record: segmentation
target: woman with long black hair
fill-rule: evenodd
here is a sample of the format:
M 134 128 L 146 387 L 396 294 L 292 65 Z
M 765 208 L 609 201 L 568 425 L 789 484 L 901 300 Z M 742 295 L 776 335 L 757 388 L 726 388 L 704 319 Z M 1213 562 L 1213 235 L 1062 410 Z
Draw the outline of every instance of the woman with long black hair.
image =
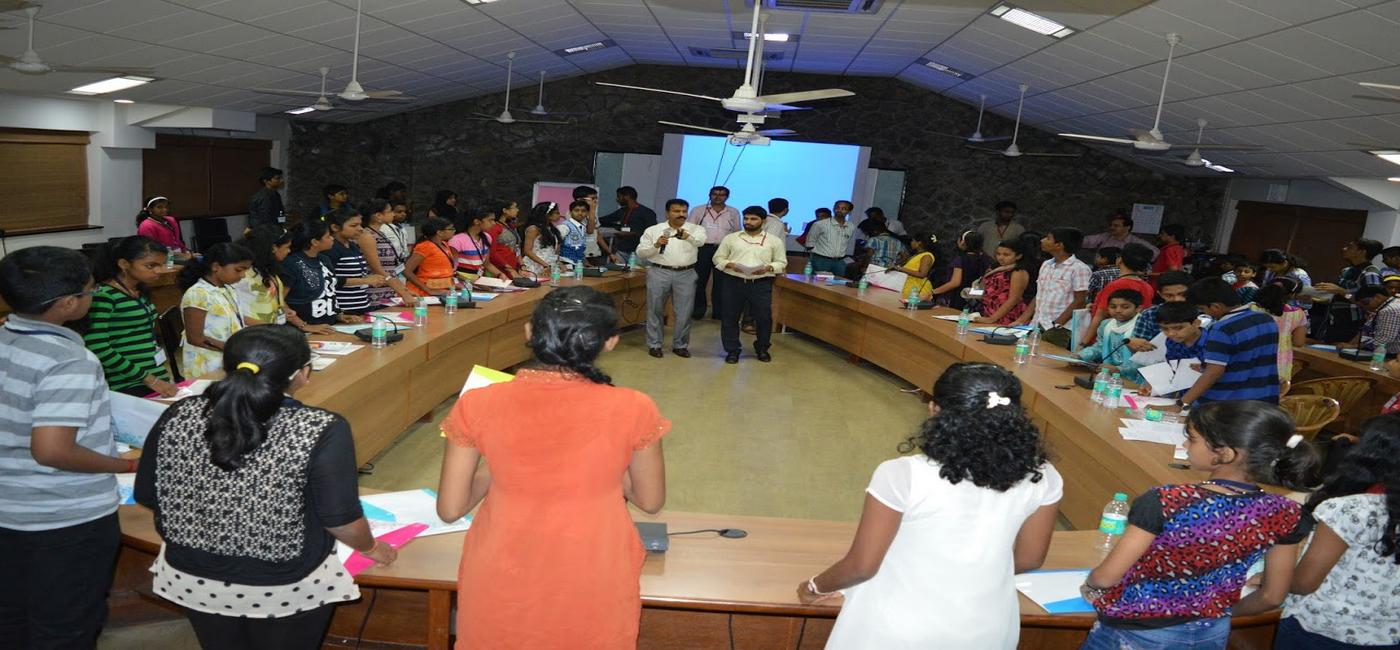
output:
M 559 261 L 561 238 L 556 226 L 563 218 L 555 202 L 542 202 L 533 207 L 527 219 L 524 231 L 522 269 L 536 276 L 547 275 Z
M 359 591 L 334 552 L 337 539 L 383 565 L 396 560 L 395 550 L 373 538 L 359 503 L 354 445 L 349 424 L 338 414 L 301 404 L 292 397 L 311 379 L 310 350 L 301 331 L 287 325 L 264 325 L 241 330 L 228 340 L 221 356 L 225 377 L 201 395 L 185 399 L 168 408 L 150 432 L 138 467 L 135 498 L 152 510 L 164 544 L 152 567 L 154 592 L 184 609 L 204 649 L 319 648 L 336 604 L 359 598 Z
M 226 242 L 212 245 L 201 260 L 191 262 L 180 272 L 179 285 L 184 291 L 181 301 L 181 312 L 185 328 L 181 346 L 180 373 L 189 378 L 202 378 L 218 370 L 222 347 L 229 337 L 247 325 L 233 286 L 242 280 L 246 272 L 252 265 L 252 253 L 242 245 Z
M 167 397 L 175 395 L 178 389 L 171 381 L 165 351 L 155 333 L 157 314 L 146 294 L 146 286 L 158 277 L 169 253 L 166 247 L 144 236 L 136 235 L 110 242 L 101 248 L 94 267 L 94 279 L 98 282 L 84 324 L 83 343 L 100 359 L 110 390 L 141 396 L 154 392 Z

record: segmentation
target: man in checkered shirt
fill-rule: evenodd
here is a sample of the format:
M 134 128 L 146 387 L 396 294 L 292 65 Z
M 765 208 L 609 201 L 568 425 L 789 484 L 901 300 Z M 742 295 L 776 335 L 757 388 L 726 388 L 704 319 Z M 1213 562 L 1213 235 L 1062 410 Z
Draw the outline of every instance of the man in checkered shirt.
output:
M 1083 234 L 1079 229 L 1071 227 L 1056 227 L 1041 239 L 1041 250 L 1051 257 L 1042 264 L 1037 281 L 1037 293 L 1026 311 L 1014 324 L 1034 323 L 1044 331 L 1067 325 L 1074 311 L 1085 306 L 1089 282 L 1092 272 L 1088 265 L 1074 256 L 1082 244 Z
M 1358 289 L 1354 295 L 1355 302 L 1370 314 L 1357 338 L 1369 337 L 1372 349 L 1384 348 L 1387 354 L 1393 355 L 1400 352 L 1400 300 L 1393 297 L 1382 287 L 1369 286 Z

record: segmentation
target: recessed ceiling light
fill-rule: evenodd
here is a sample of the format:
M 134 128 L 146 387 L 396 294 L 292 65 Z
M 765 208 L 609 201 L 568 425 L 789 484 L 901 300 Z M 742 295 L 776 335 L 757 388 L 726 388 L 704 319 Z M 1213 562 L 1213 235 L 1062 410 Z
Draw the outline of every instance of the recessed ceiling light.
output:
M 1371 150 L 1369 153 L 1389 162 L 1400 165 L 1400 151 L 1392 150 Z
M 1386 179 L 1391 182 L 1400 182 L 1400 177 L 1390 177 Z
M 766 33 L 763 35 L 766 42 L 789 42 L 797 40 L 797 36 L 786 33 Z M 734 40 L 747 40 L 753 38 L 753 32 L 743 32 L 741 37 L 738 32 L 735 32 Z
M 474 5 L 487 4 L 496 2 L 498 0 L 461 0 L 467 4 Z
M 133 104 L 135 100 L 125 99 L 114 99 L 113 102 L 121 104 Z
M 559 50 L 555 50 L 555 53 L 564 56 L 569 56 L 603 49 L 615 46 L 615 42 L 607 39 L 602 41 L 594 42 L 566 48 Z
M 295 115 L 299 115 L 315 111 L 317 110 L 315 106 L 309 106 L 305 107 L 292 109 L 285 111 L 285 113 Z
M 992 15 L 1037 33 L 1059 39 L 1073 34 L 1076 30 L 1061 23 L 1009 4 L 1001 3 L 992 8 L 989 13 Z
M 922 58 L 918 61 L 925 66 L 931 69 L 957 78 L 966 80 L 976 77 L 976 75 L 943 64 L 926 58 Z
M 84 95 L 96 95 L 119 91 L 131 88 L 152 82 L 155 78 L 128 75 L 128 76 L 116 77 L 88 84 L 71 89 L 68 93 Z

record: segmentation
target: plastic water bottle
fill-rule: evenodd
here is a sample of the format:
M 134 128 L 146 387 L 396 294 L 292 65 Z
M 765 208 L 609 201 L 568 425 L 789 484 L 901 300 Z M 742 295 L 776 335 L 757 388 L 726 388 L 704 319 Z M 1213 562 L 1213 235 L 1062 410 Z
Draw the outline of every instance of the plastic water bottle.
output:
M 584 276 L 584 265 L 582 261 L 578 261 L 580 262 L 575 263 L 573 270 L 573 275 L 575 280 L 582 280 Z
M 1041 333 L 1038 325 L 1034 325 L 1029 333 L 1025 338 L 1028 348 L 1028 353 L 1030 357 L 1034 357 L 1038 356 L 1038 347 L 1041 341 Z
M 420 302 L 415 307 L 413 313 L 413 321 L 414 327 L 425 327 L 428 315 L 428 310 L 425 302 Z
M 1116 543 L 1126 531 L 1129 508 L 1127 494 L 1120 492 L 1114 494 L 1113 499 L 1104 507 L 1099 527 L 1099 533 L 1096 538 L 1095 549 L 1107 553 Z
M 917 311 L 919 300 L 917 289 L 911 289 L 906 299 L 906 308 L 911 311 Z
M 1369 366 L 1369 370 L 1379 372 L 1385 370 L 1385 364 L 1386 350 L 1385 346 L 1381 345 L 1375 349 L 1371 357 Z
M 555 287 L 559 286 L 561 275 L 561 271 L 557 261 L 551 265 L 550 280 L 550 286 Z
M 858 294 L 861 295 L 865 295 L 869 287 L 869 281 L 863 276 L 859 281 L 857 286 Z
M 458 291 L 455 289 L 444 296 L 444 311 L 446 315 L 452 315 L 457 313 L 459 296 Z
M 1097 375 L 1094 377 L 1093 390 L 1091 397 L 1092 401 L 1100 404 L 1104 402 L 1108 391 L 1109 374 L 1107 369 L 1101 368 Z
M 634 252 L 628 256 L 627 266 L 629 271 L 634 270 L 638 267 L 638 259 L 637 254 Z
M 1029 344 L 1025 337 L 1021 337 L 1017 341 L 1014 347 L 1014 361 L 1018 364 L 1025 364 L 1029 359 L 1029 353 L 1030 349 Z
M 380 349 L 386 347 L 387 341 L 386 327 L 383 320 L 377 318 L 373 320 L 371 330 L 371 348 Z
M 814 274 L 814 270 L 810 260 L 804 266 L 803 274 L 806 280 L 810 282 L 813 278 Z
M 962 311 L 957 322 L 956 334 L 960 337 L 966 335 L 970 328 L 971 316 L 969 308 L 965 307 Z
M 175 261 L 173 253 L 167 254 L 164 265 L 165 270 L 175 269 Z
M 1122 395 L 1123 383 L 1120 374 L 1115 372 L 1108 381 L 1107 388 L 1107 392 L 1104 399 L 1104 405 L 1109 408 L 1116 408 L 1120 406 L 1122 402 Z

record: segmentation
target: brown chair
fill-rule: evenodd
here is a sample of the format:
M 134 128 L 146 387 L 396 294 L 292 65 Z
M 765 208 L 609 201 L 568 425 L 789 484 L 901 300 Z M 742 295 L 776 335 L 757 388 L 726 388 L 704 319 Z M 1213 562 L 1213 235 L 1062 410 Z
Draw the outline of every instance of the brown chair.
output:
M 1366 396 L 1370 393 L 1377 381 L 1375 377 L 1359 376 L 1341 376 L 1293 382 L 1289 395 L 1322 395 L 1335 399 L 1344 411 L 1350 412 L 1359 407 Z
M 1291 374 L 1291 378 L 1296 381 L 1299 376 L 1308 369 L 1309 365 L 1308 360 L 1295 357 L 1292 362 Z
M 182 313 L 178 306 L 168 308 L 158 319 L 158 329 L 160 334 L 161 344 L 166 353 L 173 379 L 176 383 L 184 380 L 179 371 L 180 346 L 184 327 Z
M 1280 399 L 1279 406 L 1290 415 L 1295 423 L 1296 432 L 1311 441 L 1321 429 L 1337 419 L 1341 412 L 1341 407 L 1337 400 L 1327 396 L 1311 394 L 1312 395 L 1291 395 Z

